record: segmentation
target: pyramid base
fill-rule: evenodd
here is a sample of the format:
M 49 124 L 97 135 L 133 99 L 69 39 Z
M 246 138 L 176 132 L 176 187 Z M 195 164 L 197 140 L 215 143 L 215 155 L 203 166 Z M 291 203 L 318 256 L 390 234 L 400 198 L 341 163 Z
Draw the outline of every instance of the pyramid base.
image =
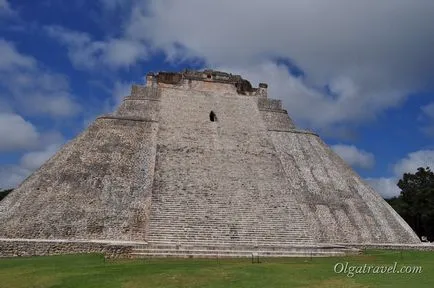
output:
M 433 243 L 413 244 L 369 243 L 337 243 L 303 244 L 290 242 L 286 243 L 263 243 L 259 244 L 251 242 L 222 242 L 218 243 L 210 241 L 182 242 L 156 242 L 93 240 L 85 239 L 79 240 L 57 239 L 22 239 L 0 238 L 0 257 L 40 256 L 89 253 L 102 253 L 107 258 L 164 258 L 168 257 L 175 258 L 247 258 L 258 257 L 262 258 L 273 257 L 322 257 L 345 256 L 361 254 L 363 249 L 434 251 Z

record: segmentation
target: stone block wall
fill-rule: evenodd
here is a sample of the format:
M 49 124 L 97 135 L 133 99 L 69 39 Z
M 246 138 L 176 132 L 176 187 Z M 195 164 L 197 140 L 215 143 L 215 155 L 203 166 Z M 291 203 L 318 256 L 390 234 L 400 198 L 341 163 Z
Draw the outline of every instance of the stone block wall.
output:
M 163 83 L 159 83 L 159 87 L 162 89 L 179 89 L 187 91 L 191 91 L 191 90 L 195 91 L 204 92 L 216 93 L 227 94 L 237 94 L 237 89 L 233 83 L 223 83 L 212 81 L 199 81 L 188 79 L 184 79 L 175 85 L 171 84 Z
M 257 99 L 258 103 L 258 106 L 259 110 L 277 110 L 279 111 L 283 110 L 281 100 L 272 99 L 260 97 L 260 98 Z
M 34 241 L 22 240 L 0 239 L 0 257 L 32 256 L 44 256 L 66 254 L 98 253 L 102 253 L 108 258 L 130 257 L 130 254 L 133 248 L 133 245 L 125 245 L 105 243 L 89 242 L 65 241 Z
M 128 99 L 134 99 L 138 98 L 140 99 L 155 100 L 159 100 L 160 98 L 160 91 L 161 90 L 156 87 L 147 87 L 139 85 L 132 85 L 131 94 L 132 95 L 125 98 Z
M 125 97 L 123 101 L 114 114 L 115 116 L 127 118 L 138 118 L 145 121 L 152 121 L 157 122 L 159 119 L 160 93 L 158 88 L 142 87 L 135 85 L 132 90 L 132 95 Z
M 286 111 L 287 110 L 275 111 L 265 110 L 261 110 L 261 115 L 263 120 L 266 125 L 267 129 L 271 131 L 288 131 L 296 128 L 290 117 L 288 115 Z

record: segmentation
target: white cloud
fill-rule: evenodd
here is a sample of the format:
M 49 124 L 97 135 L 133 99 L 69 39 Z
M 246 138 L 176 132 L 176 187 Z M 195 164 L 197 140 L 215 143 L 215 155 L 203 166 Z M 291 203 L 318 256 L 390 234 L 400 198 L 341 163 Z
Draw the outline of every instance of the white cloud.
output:
M 111 113 L 116 110 L 126 96 L 129 96 L 131 91 L 132 82 L 115 81 L 112 87 L 108 87 L 104 85 L 101 85 L 101 88 L 109 93 L 112 97 L 104 99 L 106 100 L 97 107 L 99 108 L 91 111 L 89 109 L 87 115 L 83 118 L 83 127 L 88 127 L 99 115 L 107 113 Z
M 430 118 L 434 119 L 434 102 L 432 103 L 431 103 L 422 107 L 421 109 L 424 115 L 425 115 Z
M 405 0 L 362 3 L 342 0 L 320 1 L 307 1 L 301 0 L 289 1 L 271 0 L 266 2 L 241 0 L 236 2 L 228 0 L 209 2 L 197 0 L 177 1 L 137 1 L 127 27 L 127 31 L 131 37 L 150 40 L 154 45 L 166 49 L 178 43 L 184 45 L 196 54 L 205 57 L 210 63 L 223 64 L 242 64 L 261 61 L 267 56 L 289 57 L 301 66 L 315 83 L 322 84 L 341 76 L 357 79 L 360 84 L 368 82 L 377 86 L 386 86 L 392 83 L 384 80 L 393 80 L 393 85 L 398 85 L 400 80 L 413 81 L 417 82 L 421 72 L 432 72 L 432 54 L 434 29 L 432 25 L 432 14 L 434 3 L 427 1 L 414 2 Z M 430 79 L 429 75 L 423 75 L 425 79 Z M 412 75 L 416 70 L 418 75 Z
M 29 122 L 25 120 L 20 116 L 16 114 L 6 113 L 0 113 L 0 151 L 7 151 L 27 149 L 33 147 L 35 147 L 38 143 L 39 138 L 39 134 L 34 126 Z
M 38 149 L 44 149 L 49 146 L 52 145 L 60 145 L 64 143 L 65 143 L 66 140 L 65 139 L 61 133 L 57 131 L 46 131 L 40 135 L 39 140 L 39 144 Z
M 372 188 L 380 194 L 383 198 L 387 199 L 395 197 L 399 195 L 400 194 L 400 190 L 396 183 L 398 182 L 397 178 L 391 178 L 369 178 L 365 179 Z
M 400 190 L 396 185 L 399 179 L 401 179 L 404 173 L 416 173 L 418 168 L 421 167 L 425 168 L 427 167 L 434 168 L 434 150 L 420 150 L 415 152 L 409 153 L 407 156 L 400 160 L 393 166 L 394 176 L 389 178 L 369 178 L 365 179 L 377 192 L 385 198 L 390 198 L 395 196 L 399 196 Z
M 121 34 L 118 38 L 95 40 L 88 34 L 54 26 L 46 28 L 49 34 L 67 46 L 69 56 L 74 65 L 79 68 L 93 69 L 105 66 L 115 69 L 134 65 L 137 61 L 148 58 L 150 51 L 163 50 L 170 61 L 203 58 L 208 66 L 222 68 L 234 72 L 238 71 L 248 79 L 254 77 L 257 82 L 269 82 L 271 97 L 283 99 L 285 106 L 298 124 L 324 132 L 338 134 L 349 132 L 347 126 L 372 120 L 384 110 L 400 105 L 412 91 L 433 86 L 431 79 L 434 75 L 434 27 L 432 20 L 433 3 L 426 1 L 417 2 L 404 0 L 363 3 L 340 0 L 322 1 L 283 1 L 273 0 L 265 2 L 241 0 L 235 2 L 227 0 L 207 2 L 197 0 L 175 1 L 138 1 L 100 0 L 103 7 L 110 10 L 122 8 L 123 18 L 127 20 L 119 25 Z M 275 58 L 289 59 L 305 72 L 304 77 L 295 77 L 288 72 L 286 66 L 276 63 Z M 130 5 L 130 9 L 123 9 Z
M 21 54 L 11 42 L 0 39 L 0 86 L 1 99 L 0 118 L 0 152 L 21 151 L 28 151 L 21 157 L 20 164 L 0 166 L 0 186 L 3 188 L 16 186 L 35 169 L 53 154 L 64 140 L 61 134 L 56 132 L 38 132 L 34 125 L 18 114 L 31 115 L 41 115 L 53 117 L 63 117 L 76 115 L 80 110 L 80 106 L 76 103 L 74 98 L 69 91 L 69 85 L 66 77 L 46 70 L 32 57 Z
M 429 136 L 434 136 L 434 102 L 427 105 L 421 107 L 422 113 L 421 117 L 418 119 L 425 122 L 421 128 L 420 129 L 423 133 Z
M 146 42 L 151 49 L 162 49 L 171 60 L 202 57 L 210 67 L 227 67 L 231 71 L 240 71 L 245 75 L 256 75 L 257 81 L 269 81 L 272 97 L 283 99 L 286 107 L 296 121 L 318 129 L 369 121 L 384 110 L 402 104 L 409 92 L 431 85 L 431 80 L 434 75 L 434 25 L 431 25 L 434 2 L 424 1 L 417 2 L 404 0 L 362 3 L 341 0 L 323 1 L 236 1 L 227 0 L 210 2 L 195 0 L 179 1 L 170 0 L 166 1 L 134 1 L 128 21 L 121 26 L 125 28 L 121 39 L 129 39 L 136 43 Z M 286 67 L 272 62 L 276 57 L 290 59 L 306 73 L 302 78 L 297 78 L 288 73 Z M 129 53 L 128 64 L 133 62 L 134 53 Z M 329 88 L 331 94 L 324 92 L 325 85 Z M 108 1 L 111 8 L 117 1 Z
M 285 106 L 298 124 L 323 131 L 348 130 L 345 125 L 357 124 L 372 120 L 384 110 L 401 105 L 411 91 L 433 86 L 431 79 L 434 75 L 434 27 L 432 20 L 433 3 L 426 1 L 417 2 L 404 0 L 363 3 L 340 0 L 322 1 L 283 1 L 273 0 L 265 2 L 241 0 L 236 2 L 227 0 L 209 2 L 196 0 L 176 1 L 147 1 L 141 0 L 121 3 L 117 0 L 99 0 L 108 10 L 122 7 L 124 23 L 120 24 L 120 36 L 99 41 L 84 33 L 72 31 L 59 27 L 47 27 L 48 33 L 66 45 L 71 60 L 77 68 L 99 68 L 103 65 L 112 68 L 128 67 L 149 56 L 150 51 L 163 50 L 170 61 L 203 58 L 207 66 L 224 68 L 232 72 L 238 71 L 248 79 L 254 77 L 257 82 L 269 81 L 271 97 L 283 99 Z M 289 59 L 305 72 L 304 76 L 298 78 L 288 73 L 287 66 L 276 64 L 275 58 Z M 132 9 L 123 9 L 130 4 Z
M 39 94 L 34 94 L 32 98 L 24 101 L 23 105 L 30 114 L 41 114 L 50 115 L 54 117 L 68 117 L 76 115 L 81 109 L 79 105 L 71 98 L 69 93 L 62 91 L 63 92 L 57 91 L 49 91 L 52 92 L 43 95 Z M 40 105 L 40 103 L 45 103 L 44 105 Z
M 148 54 L 146 47 L 139 41 L 124 39 L 110 39 L 103 41 L 99 41 L 93 40 L 89 34 L 70 30 L 57 26 L 50 26 L 45 29 L 51 37 L 57 39 L 67 47 L 68 51 L 68 56 L 75 67 L 87 69 L 101 68 L 101 64 L 111 68 L 128 67 L 136 63 L 138 60 L 147 58 Z
M 6 0 L 0 0 L 0 16 L 3 13 L 8 14 L 12 14 L 13 12 L 13 11 L 10 6 L 9 2 Z
M 37 169 L 38 168 L 57 152 L 60 147 L 60 143 L 55 143 L 50 145 L 49 145 L 42 150 L 41 151 L 37 151 L 29 152 L 25 154 L 21 157 L 20 166 L 21 167 L 28 170 L 32 171 Z
M 20 159 L 19 164 L 0 166 L 0 188 L 12 188 L 16 187 L 27 177 L 44 163 L 52 156 L 56 153 L 65 141 L 65 140 L 61 134 L 57 132 L 48 132 L 43 134 L 42 134 L 36 142 L 39 148 L 23 154 Z
M 421 150 L 414 152 L 410 153 L 404 158 L 399 161 L 394 165 L 394 169 L 395 175 L 401 177 L 405 173 L 413 173 L 417 172 L 417 168 L 422 167 L 429 167 L 434 169 L 434 150 Z
M 40 66 L 34 58 L 19 53 L 13 44 L 4 40 L 0 39 L 0 69 L 0 93 L 10 98 L 8 102 L 12 103 L 16 106 L 15 109 L 27 115 L 43 115 L 55 117 L 67 117 L 76 115 L 81 109 L 79 105 L 75 100 L 73 95 L 70 93 L 68 81 L 65 76 L 47 71 L 39 67 Z
M 21 54 L 16 50 L 15 46 L 8 42 L 0 38 L 0 55 L 3 55 L 0 58 L 0 71 L 8 71 L 12 69 L 33 69 L 36 65 L 36 61 L 32 58 Z
M 10 165 L 8 166 L 4 166 L 0 167 L 0 188 L 4 189 L 7 188 L 14 188 L 20 183 L 33 172 L 29 170 L 21 167 L 17 165 Z
M 138 59 L 145 59 L 147 56 L 147 52 L 145 47 L 139 42 L 123 39 L 112 39 L 106 42 L 105 53 L 103 59 L 106 63 L 112 66 L 117 67 L 129 66 L 135 63 Z
M 0 9 L 7 9 L 9 8 L 9 4 L 7 0 L 0 0 Z
M 125 96 L 129 96 L 131 91 L 131 86 L 132 88 L 133 83 L 129 82 L 122 82 L 118 81 L 116 82 L 115 82 L 112 93 L 113 101 L 115 105 L 113 106 L 117 107 L 122 101 L 125 97 Z
M 114 10 L 114 9 L 122 7 L 128 4 L 130 4 L 128 0 L 99 0 L 104 8 L 110 10 Z
M 336 93 L 335 97 L 328 96 L 321 91 L 309 86 L 306 79 L 302 77 L 296 77 L 290 74 L 286 66 L 269 61 L 254 65 L 243 68 L 239 68 L 232 66 L 218 66 L 217 69 L 232 71 L 232 73 L 239 74 L 252 81 L 254 86 L 261 82 L 267 82 L 269 85 L 269 97 L 282 99 L 285 107 L 288 111 L 290 116 L 300 125 L 320 130 L 326 130 L 330 127 L 337 126 L 341 124 L 358 123 L 374 118 L 376 114 L 388 107 L 397 105 L 404 98 L 405 94 L 401 92 L 392 93 L 389 91 L 383 91 L 383 93 L 359 95 L 355 93 L 360 89 L 350 78 L 341 77 L 335 80 L 331 85 L 331 89 Z
M 350 165 L 354 167 L 367 168 L 372 168 L 375 162 L 375 158 L 373 154 L 359 149 L 353 145 L 347 145 L 340 144 L 331 146 L 332 149 Z

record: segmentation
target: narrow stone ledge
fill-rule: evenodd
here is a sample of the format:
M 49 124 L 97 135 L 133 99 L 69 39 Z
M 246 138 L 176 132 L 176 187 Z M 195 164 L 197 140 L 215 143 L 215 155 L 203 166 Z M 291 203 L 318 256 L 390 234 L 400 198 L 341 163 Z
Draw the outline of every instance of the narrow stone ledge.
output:
M 112 119 L 119 120 L 132 121 L 143 122 L 147 122 L 158 123 L 158 121 L 157 120 L 153 120 L 144 118 L 134 117 L 122 117 L 110 115 L 104 115 L 97 118 L 98 119 Z
M 157 99 L 148 98 L 133 96 L 128 96 L 124 98 L 123 101 L 130 100 L 143 100 L 150 101 L 161 102 L 161 100 Z
M 268 112 L 272 112 L 279 113 L 288 114 L 287 111 L 288 110 L 282 109 L 259 109 L 259 111 Z
M 185 91 L 192 91 L 202 93 L 209 93 L 211 92 L 208 90 L 191 89 L 181 86 L 177 85 L 179 86 L 172 85 L 174 86 L 165 86 L 164 89 L 180 90 Z M 238 94 L 235 90 L 235 92 L 223 92 L 224 96 L 236 96 L 251 97 L 255 97 L 259 98 L 259 96 L 258 95 L 250 94 L 252 95 L 247 94 L 247 95 L 242 94 Z M 197 95 L 193 93 L 188 97 L 196 97 Z M 218 94 L 220 93 L 212 92 L 211 93 Z M 213 83 L 210 81 L 205 81 L 208 82 Z M 186 97 L 184 96 L 179 96 L 182 97 Z
M 0 238 L 0 242 L 30 242 L 53 243 L 89 243 L 117 245 L 124 245 L 128 246 L 133 245 L 146 245 L 149 243 L 145 241 L 123 241 L 119 240 L 89 239 L 44 239 L 16 238 Z
M 353 247 L 359 249 L 375 249 L 396 250 L 408 250 L 429 251 L 434 251 L 434 244 L 432 243 L 425 243 L 421 242 L 420 244 L 405 244 L 383 243 L 376 243 L 378 244 L 370 243 L 342 243 L 338 245 L 344 245 L 347 247 Z
M 313 135 L 318 137 L 320 136 L 316 133 L 311 131 L 305 130 L 294 129 L 282 130 L 272 129 L 268 129 L 268 131 L 275 132 L 282 132 L 289 133 L 306 134 Z

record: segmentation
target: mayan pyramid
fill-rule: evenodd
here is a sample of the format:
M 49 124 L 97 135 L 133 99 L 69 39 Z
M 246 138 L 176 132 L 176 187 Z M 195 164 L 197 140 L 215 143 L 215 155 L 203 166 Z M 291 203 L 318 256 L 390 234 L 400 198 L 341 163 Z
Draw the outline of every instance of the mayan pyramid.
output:
M 62 148 L 0 203 L 0 238 L 27 239 L 76 239 L 85 240 L 141 241 L 153 247 L 191 245 L 216 249 L 222 245 L 234 247 L 298 245 L 370 243 L 419 244 L 420 240 L 399 215 L 314 133 L 298 129 L 283 108 L 281 101 L 268 98 L 267 84 L 261 83 L 257 89 L 240 76 L 211 70 L 148 74 L 146 86 L 133 85 L 131 92 L 114 113 L 97 118 L 87 129 Z

